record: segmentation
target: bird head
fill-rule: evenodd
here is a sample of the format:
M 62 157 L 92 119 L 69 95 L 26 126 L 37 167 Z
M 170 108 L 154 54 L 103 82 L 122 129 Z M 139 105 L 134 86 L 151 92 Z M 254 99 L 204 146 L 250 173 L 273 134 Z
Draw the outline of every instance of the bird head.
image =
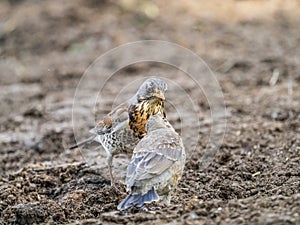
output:
M 137 93 L 137 99 L 139 102 L 142 101 L 146 100 L 147 101 L 164 101 L 165 99 L 165 92 L 167 89 L 167 84 L 162 80 L 158 78 L 149 78 L 141 85 Z
M 175 131 L 171 124 L 168 121 L 165 117 L 164 118 L 160 112 L 150 117 L 150 118 L 147 122 L 146 127 L 147 133 L 148 133 L 155 130 L 160 129 L 172 129 L 170 130 Z

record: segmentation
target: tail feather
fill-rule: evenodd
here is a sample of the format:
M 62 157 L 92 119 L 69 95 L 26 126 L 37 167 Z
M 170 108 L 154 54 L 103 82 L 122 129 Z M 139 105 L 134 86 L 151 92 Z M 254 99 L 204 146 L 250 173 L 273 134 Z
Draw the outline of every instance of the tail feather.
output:
M 95 141 L 95 139 L 96 135 L 92 136 L 89 138 L 85 140 L 70 147 L 69 149 L 73 149 L 86 145 L 90 144 Z
M 153 187 L 147 193 L 143 195 L 141 194 L 131 194 L 129 195 L 118 205 L 117 209 L 120 210 L 124 210 L 131 207 L 135 206 L 137 207 L 141 207 L 145 204 L 160 200 L 159 199 L 159 197 L 157 193 Z

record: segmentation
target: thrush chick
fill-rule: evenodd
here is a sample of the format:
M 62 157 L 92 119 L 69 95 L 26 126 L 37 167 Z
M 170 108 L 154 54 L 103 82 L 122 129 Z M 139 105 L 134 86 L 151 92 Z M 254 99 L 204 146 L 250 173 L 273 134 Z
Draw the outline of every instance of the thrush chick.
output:
M 165 98 L 164 94 L 167 89 L 167 85 L 163 80 L 156 78 L 149 78 L 141 85 L 137 92 L 132 98 L 116 107 L 100 121 L 97 124 L 90 132 L 94 134 L 92 137 L 70 148 L 71 149 L 96 141 L 102 144 L 107 154 L 107 160 L 111 183 L 114 187 L 114 181 L 112 173 L 112 160 L 114 155 L 121 153 L 131 154 L 134 148 L 141 138 L 143 138 L 146 133 L 146 124 L 148 119 L 153 115 L 159 112 L 164 114 L 164 102 Z
M 186 155 L 182 141 L 179 135 L 175 131 L 168 121 L 163 117 L 159 114 L 152 116 L 147 123 L 147 135 L 138 143 L 133 152 L 132 158 L 127 170 L 126 182 L 127 190 L 131 192 L 118 206 L 118 210 L 124 210 L 132 206 L 141 207 L 146 203 L 149 203 L 161 200 L 164 204 L 169 205 L 170 203 L 172 193 L 182 175 L 184 167 Z

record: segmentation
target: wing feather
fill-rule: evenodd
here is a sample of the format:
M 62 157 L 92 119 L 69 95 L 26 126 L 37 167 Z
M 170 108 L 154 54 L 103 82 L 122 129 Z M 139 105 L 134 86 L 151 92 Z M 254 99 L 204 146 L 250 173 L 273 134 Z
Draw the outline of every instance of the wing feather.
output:
M 140 180 L 150 179 L 156 176 L 161 174 L 173 165 L 177 161 L 181 159 L 183 155 L 181 143 L 178 138 L 170 140 L 156 145 L 154 150 L 149 150 L 148 148 L 146 152 L 145 146 L 137 151 L 133 156 L 128 168 L 126 180 L 127 182 L 127 188 L 132 187 L 136 181 L 142 181 Z M 143 154 L 140 153 L 143 152 Z
M 90 132 L 95 134 L 102 135 L 108 133 L 115 132 L 122 129 L 128 125 L 129 118 L 128 113 L 128 102 L 127 104 L 126 102 L 121 104 L 114 109 L 108 114 L 104 117 L 104 119 L 99 122 L 98 123 L 95 128 L 91 129 Z

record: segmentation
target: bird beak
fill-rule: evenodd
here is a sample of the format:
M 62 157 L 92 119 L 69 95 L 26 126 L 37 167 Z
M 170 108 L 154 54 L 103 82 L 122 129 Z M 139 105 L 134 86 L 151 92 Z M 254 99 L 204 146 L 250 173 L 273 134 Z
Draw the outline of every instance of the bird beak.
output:
M 159 92 L 154 94 L 154 96 L 164 101 L 165 99 L 165 98 L 164 94 L 160 91 Z

